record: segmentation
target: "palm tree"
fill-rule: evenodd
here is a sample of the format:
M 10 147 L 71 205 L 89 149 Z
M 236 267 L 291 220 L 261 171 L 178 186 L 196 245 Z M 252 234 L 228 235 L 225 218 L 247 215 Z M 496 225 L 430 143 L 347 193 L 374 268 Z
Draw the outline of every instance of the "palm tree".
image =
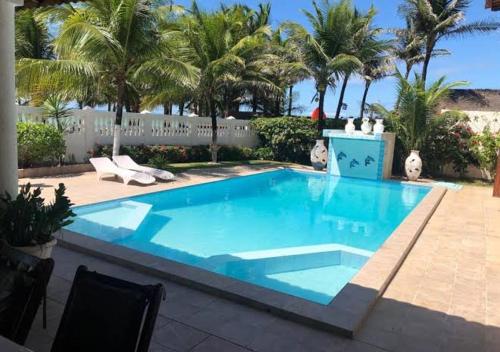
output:
M 463 86 L 467 82 L 457 82 L 445 84 L 445 76 L 435 82 L 427 89 L 422 77 L 416 74 L 413 83 L 403 77 L 399 71 L 395 75 L 398 80 L 398 94 L 400 97 L 400 106 L 398 110 L 390 111 L 378 104 L 372 104 L 372 108 L 379 114 L 390 121 L 394 128 L 396 133 L 402 144 L 406 154 L 413 150 L 421 150 L 429 132 L 433 117 L 436 115 L 439 102 L 448 94 L 450 90 L 459 86 Z
M 46 16 L 61 22 L 60 31 L 54 42 L 54 49 L 58 60 L 43 60 L 21 59 L 18 64 L 18 78 L 29 80 L 37 76 L 36 82 L 44 81 L 42 77 L 48 77 L 52 83 L 43 82 L 46 89 L 49 84 L 58 84 L 60 88 L 84 96 L 89 86 L 102 91 L 112 92 L 110 96 L 116 109 L 113 146 L 113 156 L 119 153 L 121 126 L 124 106 L 138 93 L 134 84 L 134 75 L 149 59 L 158 55 L 160 38 L 157 28 L 158 19 L 149 0 L 90 0 L 77 7 L 69 4 L 47 9 Z M 181 77 L 186 70 L 179 70 L 179 64 L 164 68 L 165 71 L 169 70 L 170 75 Z
M 287 24 L 291 37 L 300 49 L 302 59 L 310 77 L 314 79 L 318 98 L 319 118 L 318 129 L 320 134 L 324 125 L 323 117 L 324 113 L 324 103 L 326 92 L 329 87 L 335 87 L 340 75 L 349 68 L 362 66 L 361 62 L 354 55 L 347 53 L 346 47 L 349 43 L 349 26 L 352 13 L 352 6 L 350 0 L 342 0 L 338 3 L 332 4 L 325 0 L 321 7 L 313 0 L 314 12 L 304 12 L 313 29 L 311 34 L 300 25 L 291 23 Z
M 394 73 L 394 65 L 390 56 L 384 55 L 379 54 L 368 61 L 364 62 L 363 68 L 361 72 L 363 78 L 365 82 L 365 86 L 360 108 L 360 119 L 363 119 L 365 110 L 367 96 L 370 88 L 373 83 L 386 77 Z
M 16 59 L 24 58 L 43 59 L 48 59 L 53 57 L 53 51 L 51 45 L 51 39 L 48 28 L 45 22 L 38 16 L 36 11 L 32 9 L 24 9 L 16 12 L 15 25 L 16 29 L 15 50 Z
M 382 28 L 373 28 L 372 22 L 376 14 L 375 8 L 371 7 L 369 11 L 366 15 L 361 15 L 356 11 L 354 11 L 351 42 L 349 50 L 354 54 L 363 65 L 360 67 L 348 67 L 344 74 L 344 78 L 341 90 L 335 118 L 339 118 L 348 81 L 352 74 L 357 73 L 361 74 L 366 82 L 370 81 L 369 83 L 365 85 L 366 90 L 365 99 L 373 77 L 377 76 L 377 80 L 386 76 L 377 74 L 373 76 L 369 74 L 376 70 L 373 67 L 375 63 L 380 62 L 382 57 L 386 57 L 386 53 L 392 48 L 392 42 L 387 40 L 380 39 L 382 32 Z M 366 77 L 372 77 L 367 81 Z M 361 118 L 364 116 L 362 112 Z M 363 101 L 362 106 L 365 106 Z
M 241 89 L 261 86 L 268 88 L 274 86 L 262 73 L 265 63 L 262 59 L 265 40 L 272 33 L 269 25 L 257 26 L 251 28 L 246 26 L 248 19 L 241 6 L 226 8 L 210 13 L 202 12 L 194 1 L 191 10 L 191 16 L 185 18 L 182 28 L 186 40 L 191 51 L 193 65 L 199 69 L 200 78 L 195 93 L 198 105 L 202 106 L 206 105 L 211 118 L 212 132 L 211 150 L 213 163 L 217 162 L 218 140 L 218 134 L 217 117 L 220 111 L 225 110 L 224 102 L 236 100 L 232 93 Z
M 401 8 L 407 17 L 414 18 L 416 29 L 425 40 L 424 51 L 423 67 L 421 76 L 424 86 L 427 78 L 429 63 L 438 42 L 442 39 L 456 36 L 460 36 L 477 33 L 483 33 L 496 30 L 500 27 L 500 23 L 489 21 L 480 21 L 466 24 L 462 24 L 465 16 L 465 12 L 470 4 L 470 0 L 406 0 L 406 4 Z

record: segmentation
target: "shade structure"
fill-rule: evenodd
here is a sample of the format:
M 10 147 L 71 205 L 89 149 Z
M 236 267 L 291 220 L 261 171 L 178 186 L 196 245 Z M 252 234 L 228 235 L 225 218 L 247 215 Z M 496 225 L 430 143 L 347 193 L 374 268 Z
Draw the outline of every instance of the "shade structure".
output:
M 500 11 L 500 0 L 486 0 L 486 8 L 490 9 L 494 11 Z
M 317 108 L 312 112 L 311 117 L 311 118 L 314 122 L 315 121 L 319 120 L 320 114 L 320 110 L 321 109 Z M 327 117 L 327 116 L 323 111 L 323 115 L 322 118 L 324 121 Z

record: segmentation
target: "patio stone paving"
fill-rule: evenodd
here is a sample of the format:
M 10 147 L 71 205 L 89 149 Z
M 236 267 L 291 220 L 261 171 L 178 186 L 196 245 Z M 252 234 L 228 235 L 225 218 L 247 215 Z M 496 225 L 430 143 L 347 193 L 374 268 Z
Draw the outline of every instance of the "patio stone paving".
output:
M 240 352 L 245 351 L 347 351 L 424 351 L 482 351 L 500 351 L 500 199 L 491 198 L 491 188 L 466 186 L 460 192 L 449 191 L 421 235 L 416 244 L 357 336 L 352 340 L 285 320 L 263 312 L 182 286 L 124 268 L 90 256 L 58 247 L 53 254 L 56 264 L 48 289 L 48 329 L 42 330 L 41 313 L 36 317 L 26 345 L 36 351 L 49 351 L 77 265 L 83 264 L 94 270 L 141 283 L 163 282 L 167 291 L 167 299 L 162 304 L 150 351 Z M 158 190 L 256 171 L 262 168 L 241 167 L 228 169 L 190 171 L 181 175 L 178 182 L 158 184 L 150 187 L 128 186 L 112 181 L 97 183 L 93 173 L 55 178 L 43 178 L 30 180 L 33 184 L 43 185 L 45 194 L 50 195 L 53 185 L 63 181 L 67 186 L 69 195 L 76 204 L 81 204 Z

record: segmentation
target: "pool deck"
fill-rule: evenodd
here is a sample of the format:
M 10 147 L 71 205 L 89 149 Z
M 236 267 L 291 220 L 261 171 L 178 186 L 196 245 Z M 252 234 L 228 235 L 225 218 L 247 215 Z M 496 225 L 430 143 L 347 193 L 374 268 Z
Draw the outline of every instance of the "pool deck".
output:
M 91 269 L 139 282 L 149 283 L 163 281 L 167 289 L 167 299 L 162 306 L 151 351 L 403 351 L 497 351 L 500 344 L 500 200 L 491 197 L 491 188 L 479 187 L 466 187 L 459 192 L 449 190 L 407 258 L 355 338 L 350 339 L 285 320 L 263 312 L 151 276 L 142 274 L 96 258 L 62 248 L 56 248 L 54 255 L 56 266 L 49 287 L 49 329 L 42 330 L 40 318 L 35 322 L 27 344 L 36 351 L 48 351 L 58 323 L 77 266 L 84 263 Z M 45 187 L 43 192 L 52 192 L 52 186 L 63 181 L 67 186 L 69 195 L 76 204 L 83 204 L 165 189 L 183 184 L 190 184 L 259 171 L 263 168 L 239 167 L 227 169 L 191 171 L 181 175 L 177 184 L 160 184 L 149 187 L 127 186 L 112 181 L 97 183 L 93 173 L 55 178 L 31 179 L 31 183 Z

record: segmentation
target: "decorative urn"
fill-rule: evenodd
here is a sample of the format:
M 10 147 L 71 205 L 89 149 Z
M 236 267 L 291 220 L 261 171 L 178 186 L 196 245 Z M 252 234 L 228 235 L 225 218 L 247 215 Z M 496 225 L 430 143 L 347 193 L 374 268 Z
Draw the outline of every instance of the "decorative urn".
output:
M 354 134 L 356 128 L 354 124 L 354 118 L 348 118 L 345 126 L 345 130 L 346 134 L 350 135 Z
M 362 119 L 361 131 L 366 135 L 371 133 L 372 131 L 372 125 L 370 122 L 369 118 L 366 118 L 366 117 Z
M 311 163 L 314 169 L 319 171 L 325 168 L 327 163 L 327 156 L 328 152 L 327 149 L 324 144 L 324 140 L 319 138 L 316 142 L 315 146 L 312 148 L 310 157 Z
M 415 150 L 412 150 L 410 154 L 405 161 L 405 170 L 407 177 L 410 181 L 415 181 L 419 178 L 422 171 L 422 161 L 419 155 L 419 151 Z
M 374 133 L 380 134 L 384 132 L 385 128 L 385 127 L 383 123 L 383 119 L 375 119 L 375 126 L 374 124 L 373 129 Z

